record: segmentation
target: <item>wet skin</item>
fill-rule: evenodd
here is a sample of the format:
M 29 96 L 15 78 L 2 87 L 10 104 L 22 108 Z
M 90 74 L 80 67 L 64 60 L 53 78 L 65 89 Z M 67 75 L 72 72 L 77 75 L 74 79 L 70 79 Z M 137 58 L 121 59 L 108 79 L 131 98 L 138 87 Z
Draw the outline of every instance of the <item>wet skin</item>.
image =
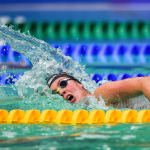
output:
M 66 87 L 59 90 L 59 95 L 63 97 L 65 100 L 69 100 L 72 103 L 79 103 L 79 102 L 83 97 L 87 96 L 92 95 L 92 94 L 88 92 L 88 91 L 83 88 L 83 85 L 73 80 L 69 80 L 69 82 L 67 86 Z M 51 89 L 53 90 L 51 91 L 57 91 L 58 87 L 59 89 L 59 84 L 61 80 L 66 79 L 70 79 L 65 77 L 61 77 L 59 78 L 53 82 L 50 88 Z
M 64 88 L 59 90 L 59 95 L 63 97 L 66 100 L 68 100 L 73 103 L 78 103 L 83 97 L 88 96 L 94 96 L 99 100 L 100 100 L 99 97 L 100 94 L 104 101 L 106 106 L 111 106 L 109 105 L 116 107 L 115 105 L 120 102 L 123 101 L 124 103 L 128 103 L 128 99 L 139 96 L 144 94 L 146 98 L 150 101 L 150 77 L 139 77 L 135 78 L 131 78 L 123 80 L 118 81 L 114 81 L 106 83 L 96 88 L 94 94 L 92 94 L 86 90 L 84 89 L 83 85 L 73 80 L 69 80 L 69 81 L 68 85 Z M 65 77 L 61 77 L 56 80 L 53 83 L 50 88 L 53 90 L 51 91 L 57 90 L 59 87 L 59 82 L 64 79 L 69 79 Z M 71 100 L 69 99 L 70 95 L 72 97 Z

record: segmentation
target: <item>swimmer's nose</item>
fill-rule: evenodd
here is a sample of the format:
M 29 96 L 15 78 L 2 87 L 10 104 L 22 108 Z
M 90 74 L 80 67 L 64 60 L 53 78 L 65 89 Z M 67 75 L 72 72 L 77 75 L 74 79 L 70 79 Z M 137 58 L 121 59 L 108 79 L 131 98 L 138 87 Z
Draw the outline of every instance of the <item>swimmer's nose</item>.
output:
M 59 95 L 63 97 L 65 96 L 63 95 L 67 92 L 65 92 L 65 88 L 59 90 Z

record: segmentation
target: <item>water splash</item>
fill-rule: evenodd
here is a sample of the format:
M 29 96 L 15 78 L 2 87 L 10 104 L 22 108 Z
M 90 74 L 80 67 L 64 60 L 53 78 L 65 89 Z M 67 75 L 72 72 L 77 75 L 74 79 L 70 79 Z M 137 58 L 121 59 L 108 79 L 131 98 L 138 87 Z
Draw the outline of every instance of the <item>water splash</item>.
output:
M 0 38 L 10 45 L 13 50 L 18 52 L 29 58 L 33 65 L 31 70 L 24 73 L 24 75 L 20 77 L 19 81 L 14 85 L 12 87 L 15 92 L 17 91 L 20 99 L 19 104 L 19 108 L 24 110 L 29 109 L 37 109 L 41 110 L 46 109 L 53 109 L 57 110 L 64 109 L 69 109 L 73 110 L 86 108 L 87 110 L 96 108 L 99 106 L 99 110 L 101 107 L 101 105 L 97 105 L 97 101 L 93 98 L 86 99 L 82 103 L 78 104 L 72 104 L 64 100 L 60 96 L 56 95 L 52 95 L 51 92 L 47 86 L 45 78 L 55 73 L 63 72 L 67 72 L 77 78 L 83 84 L 86 89 L 93 93 L 95 89 L 98 85 L 93 81 L 91 79 L 85 71 L 85 66 L 81 66 L 78 62 L 73 61 L 71 57 L 63 55 L 60 49 L 56 49 L 52 47 L 43 41 L 29 35 L 28 36 L 23 33 L 18 32 L 13 30 L 12 27 L 7 27 L 4 25 L 0 25 Z M 85 105 L 85 101 L 89 101 L 87 106 Z M 17 107 L 18 109 L 18 105 L 14 105 Z
M 9 110 L 16 109 L 21 109 L 25 110 L 32 109 L 37 109 L 41 110 L 50 109 L 58 110 L 65 109 L 73 110 L 82 109 L 90 110 L 97 109 L 102 109 L 104 110 L 113 108 L 111 107 L 106 107 L 104 101 L 100 96 L 100 101 L 93 97 L 87 97 L 78 104 L 73 104 L 67 101 L 63 100 L 63 98 L 58 95 L 52 95 L 50 90 L 46 84 L 46 77 L 51 75 L 55 73 L 63 72 L 67 72 L 75 77 L 80 81 L 81 81 L 85 88 L 92 93 L 93 93 L 98 85 L 91 79 L 85 71 L 85 66 L 81 66 L 78 62 L 73 61 L 71 57 L 63 55 L 60 49 L 56 49 L 52 47 L 43 41 L 29 35 L 28 36 L 23 33 L 18 32 L 20 31 L 14 31 L 11 26 L 9 28 L 4 25 L 0 25 L 0 38 L 10 45 L 13 50 L 18 52 L 29 58 L 33 66 L 31 70 L 24 73 L 24 75 L 20 77 L 19 81 L 15 85 L 11 85 L 11 88 L 0 86 L 1 99 L 1 108 Z M 131 107 L 135 106 L 136 110 L 142 106 L 142 108 L 146 106 L 150 107 L 149 101 L 144 104 L 144 105 L 134 101 L 134 105 L 130 103 Z M 117 107 L 124 108 L 121 102 Z M 103 84 L 107 81 L 102 81 Z

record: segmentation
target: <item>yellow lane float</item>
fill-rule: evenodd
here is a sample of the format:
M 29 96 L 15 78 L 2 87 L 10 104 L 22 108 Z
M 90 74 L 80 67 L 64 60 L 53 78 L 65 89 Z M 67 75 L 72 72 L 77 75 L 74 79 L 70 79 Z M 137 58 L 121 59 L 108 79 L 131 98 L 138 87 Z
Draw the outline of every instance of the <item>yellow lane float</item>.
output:
M 71 123 L 72 115 L 72 111 L 68 110 L 60 110 L 60 112 L 59 110 L 55 120 L 54 119 L 54 123 L 61 124 L 70 124 Z
M 1 109 L 0 112 L 0 123 L 47 123 L 66 124 L 78 125 L 83 124 L 94 124 L 113 123 L 146 123 L 150 122 L 150 110 L 141 110 L 138 112 L 135 110 L 125 110 L 121 112 L 120 110 L 109 110 L 105 112 L 106 111 L 100 110 L 93 110 L 89 112 L 86 110 L 76 110 L 73 112 L 70 110 L 61 110 L 57 112 L 58 111 L 52 110 L 43 110 L 42 113 L 38 110 L 27 110 L 26 112 L 23 110 L 11 110 L 9 113 L 7 110 Z
M 88 119 L 86 121 L 87 124 L 99 124 L 104 122 L 105 112 L 102 110 L 94 110 L 90 111 L 90 113 Z
M 40 122 L 54 122 L 54 118 L 55 119 L 57 115 L 57 111 L 53 110 L 45 110 L 43 111 L 42 112 L 40 116 L 39 121 Z
M 0 110 L 0 122 L 6 122 L 9 114 L 7 110 Z
M 24 118 L 25 114 L 26 113 L 22 110 L 11 110 L 8 116 L 7 121 L 9 123 L 21 123 Z
M 85 124 L 87 119 L 88 119 L 89 115 L 87 110 L 76 110 L 75 112 L 74 110 L 73 116 L 71 122 L 71 124 L 75 124 L 73 125 L 78 124 Z
M 27 110 L 24 118 L 22 122 L 25 123 L 34 123 L 39 121 L 40 115 L 40 111 L 38 110 L 28 110 L 28 112 Z

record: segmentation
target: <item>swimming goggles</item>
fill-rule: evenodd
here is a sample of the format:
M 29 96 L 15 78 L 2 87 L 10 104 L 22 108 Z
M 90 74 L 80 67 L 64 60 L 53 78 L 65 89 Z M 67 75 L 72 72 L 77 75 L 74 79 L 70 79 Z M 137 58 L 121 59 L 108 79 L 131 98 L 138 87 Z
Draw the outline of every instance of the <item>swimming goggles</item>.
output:
M 59 94 L 59 90 L 64 88 L 68 85 L 69 81 L 70 80 L 74 80 L 72 79 L 64 79 L 62 80 L 61 80 L 59 84 L 59 88 L 55 91 L 52 91 L 52 94 Z

